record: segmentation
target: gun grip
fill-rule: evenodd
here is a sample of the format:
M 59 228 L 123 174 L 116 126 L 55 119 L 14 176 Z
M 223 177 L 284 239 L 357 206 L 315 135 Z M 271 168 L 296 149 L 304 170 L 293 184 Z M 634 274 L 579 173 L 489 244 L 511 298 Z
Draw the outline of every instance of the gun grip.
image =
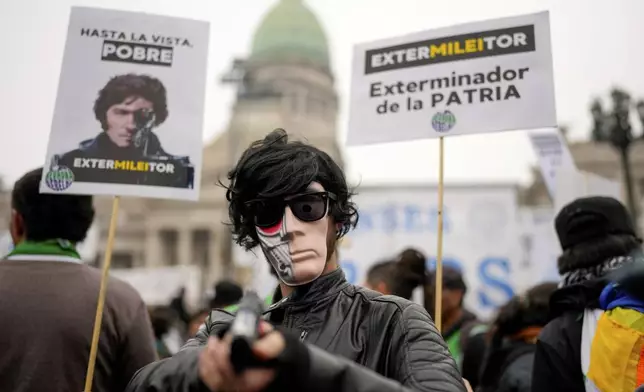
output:
M 250 367 L 251 363 L 254 358 L 254 353 L 253 355 L 251 344 L 248 340 L 240 337 L 234 339 L 231 343 L 231 363 L 236 374 L 239 374 L 245 370 Z
M 231 363 L 236 374 L 239 374 L 248 369 L 253 368 L 275 368 L 278 364 L 278 360 L 274 359 L 266 361 L 261 360 L 256 357 L 252 350 L 252 342 L 242 337 L 237 337 L 231 343 L 231 358 L 230 356 Z

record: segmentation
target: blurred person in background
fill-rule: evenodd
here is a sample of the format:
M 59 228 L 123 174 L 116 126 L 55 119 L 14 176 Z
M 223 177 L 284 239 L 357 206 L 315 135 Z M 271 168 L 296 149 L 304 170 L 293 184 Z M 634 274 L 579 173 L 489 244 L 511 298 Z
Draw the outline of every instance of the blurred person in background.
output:
M 396 263 L 393 261 L 381 261 L 371 266 L 366 275 L 366 280 L 363 286 L 367 288 L 381 293 L 385 295 L 391 295 L 394 285 L 396 270 Z
M 414 249 L 407 249 L 402 252 L 393 260 L 387 260 L 376 263 L 368 270 L 366 280 L 363 286 L 370 289 L 385 295 L 394 295 L 408 300 L 412 300 L 413 292 L 419 287 L 424 290 L 427 277 L 425 266 L 425 259 L 422 253 Z
M 641 241 L 637 235 L 629 213 L 621 203 L 614 198 L 593 196 L 577 199 L 562 208 L 555 220 L 555 228 L 563 251 L 558 260 L 558 267 L 561 278 L 560 288 L 552 295 L 550 306 L 550 321 L 541 333 L 537 342 L 533 368 L 532 387 L 534 391 L 564 392 L 582 392 L 586 390 L 585 381 L 586 377 L 582 369 L 582 332 L 584 328 L 594 328 L 587 315 L 600 308 L 599 299 L 608 282 L 607 275 L 621 267 L 625 267 L 633 262 L 632 253 L 641 249 Z
M 238 304 L 243 296 L 243 289 L 239 285 L 232 281 L 228 280 L 221 280 L 214 286 L 214 296 L 210 302 L 210 309 L 223 309 L 232 305 Z
M 74 245 L 84 240 L 94 218 L 93 200 L 91 196 L 41 194 L 39 188 L 43 171 L 37 169 L 27 173 L 16 182 L 12 191 L 10 230 L 14 248 L 0 263 L 0 391 L 43 392 L 83 391 L 88 362 L 102 272 L 83 263 Z M 137 291 L 126 283 L 109 277 L 92 390 L 98 392 L 121 392 L 137 370 L 155 360 L 154 337 L 146 306 Z
M 195 337 L 199 329 L 204 323 L 211 310 L 204 308 L 194 313 L 189 322 L 187 332 L 188 339 L 191 339 Z
M 465 308 L 464 303 L 467 287 L 461 271 L 449 266 L 443 266 L 443 274 L 441 310 L 442 320 L 442 334 L 463 375 L 471 384 L 473 388 L 477 388 L 479 372 L 484 360 L 487 345 L 485 337 L 488 330 L 488 325 L 480 320 L 474 313 Z M 429 285 L 425 293 L 425 303 L 430 315 L 435 316 L 435 292 L 436 274 L 433 270 L 429 275 Z
M 463 307 L 463 299 L 467 289 L 459 271 L 449 268 L 444 268 L 444 281 L 449 282 L 450 287 L 443 286 L 443 330 L 448 334 L 443 334 L 449 349 L 460 367 L 463 377 L 470 382 L 473 389 L 477 386 L 480 367 L 483 362 L 486 345 L 484 337 L 488 327 L 479 321 L 473 313 L 466 311 Z M 429 281 L 432 275 L 428 275 L 426 267 L 426 256 L 418 250 L 413 248 L 406 248 L 392 261 L 383 261 L 372 266 L 368 272 L 365 286 L 386 295 L 395 295 L 410 300 L 418 287 L 422 288 L 425 308 L 434 309 L 434 287 Z M 445 314 L 453 315 L 445 325 Z
M 165 340 L 166 340 L 171 329 L 176 315 L 171 307 L 165 306 L 149 307 L 149 312 L 155 338 L 155 346 L 159 359 L 163 359 L 172 356 L 172 351 L 168 346 Z
M 467 390 L 452 357 L 426 311 L 420 306 L 398 297 L 382 295 L 348 283 L 336 257 L 336 241 L 357 225 L 358 214 L 342 169 L 324 152 L 306 143 L 289 141 L 285 130 L 276 130 L 249 147 L 229 174 L 230 186 L 227 192 L 232 230 L 237 243 L 249 250 L 259 245 L 278 278 L 283 299 L 273 304 L 266 314 L 267 322 L 260 322 L 260 338 L 252 347 L 259 360 L 276 360 L 275 368 L 250 369 L 236 376 L 232 371 L 230 335 L 226 332 L 235 315 L 223 310 L 214 310 L 195 338 L 173 357 L 144 367 L 131 381 L 127 391 L 194 391 L 262 390 L 291 391 L 318 390 L 341 392 L 366 388 L 373 391 L 427 391 L 458 392 Z
M 549 282 L 535 286 L 527 291 L 524 295 L 514 297 L 500 309 L 490 331 L 491 338 L 479 381 L 477 392 L 530 392 L 533 363 L 537 337 L 548 321 L 550 295 L 557 289 L 557 283 Z
M 185 306 L 185 300 L 186 290 L 183 286 L 179 291 L 175 297 L 173 297 L 169 305 L 169 307 L 173 310 L 180 321 L 187 325 L 190 321 L 190 315 Z
M 209 309 L 223 309 L 232 310 L 236 309 L 236 305 L 241 299 L 243 295 L 243 291 L 241 287 L 233 281 L 226 280 L 222 280 L 214 285 L 214 295 L 208 301 L 208 305 L 202 304 Z M 182 325 L 180 329 L 185 333 L 185 337 L 189 338 L 193 338 L 199 326 L 195 327 L 195 323 L 200 319 L 204 321 L 206 317 L 201 317 L 207 310 L 200 310 L 192 314 L 186 309 L 185 302 L 185 295 L 186 291 L 183 287 L 178 294 L 171 300 L 170 307 L 175 313 Z

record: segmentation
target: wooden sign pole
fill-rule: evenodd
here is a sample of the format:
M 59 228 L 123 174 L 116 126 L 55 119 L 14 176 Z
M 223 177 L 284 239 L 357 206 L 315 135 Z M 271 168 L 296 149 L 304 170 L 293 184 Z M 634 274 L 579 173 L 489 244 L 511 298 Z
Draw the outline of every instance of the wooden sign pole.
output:
M 442 305 L 443 267 L 442 263 L 443 245 L 443 206 L 444 184 L 444 137 L 439 137 L 439 166 L 438 189 L 438 200 L 437 213 L 438 217 L 437 240 L 435 283 L 435 303 L 434 322 L 439 332 L 442 332 Z
M 120 198 L 119 196 L 115 196 L 113 200 L 112 210 L 105 253 L 104 257 L 100 287 L 94 325 L 92 340 L 85 384 L 84 392 L 91 392 L 97 354 L 103 314 L 105 300 L 113 247 L 116 229 Z

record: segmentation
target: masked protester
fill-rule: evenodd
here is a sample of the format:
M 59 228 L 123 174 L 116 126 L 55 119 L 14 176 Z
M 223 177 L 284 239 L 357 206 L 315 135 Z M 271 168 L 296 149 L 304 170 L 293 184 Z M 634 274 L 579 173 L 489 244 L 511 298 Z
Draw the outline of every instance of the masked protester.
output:
M 600 296 L 608 282 L 608 275 L 621 267 L 626 267 L 633 262 L 632 252 L 641 249 L 641 240 L 637 237 L 634 227 L 627 210 L 619 201 L 608 197 L 587 197 L 578 199 L 563 207 L 555 219 L 555 227 L 563 252 L 558 259 L 558 267 L 561 278 L 560 288 L 553 294 L 550 304 L 550 321 L 541 333 L 537 342 L 533 368 L 532 391 L 567 392 L 584 392 L 586 379 L 582 366 L 583 348 L 583 337 L 589 335 L 583 331 L 595 329 L 596 325 L 590 317 L 600 308 Z
M 327 154 L 312 146 L 298 142 L 289 142 L 284 130 L 276 130 L 247 149 L 229 176 L 231 183 L 227 195 L 233 232 L 238 243 L 249 249 L 259 245 L 278 277 L 283 298 L 270 307 L 266 316 L 269 322 L 260 327 L 267 333 L 254 344 L 255 355 L 263 360 L 276 359 L 278 366 L 271 369 L 253 369 L 236 376 L 231 370 L 229 337 L 224 332 L 235 316 L 222 310 L 213 311 L 197 336 L 172 358 L 143 368 L 130 384 L 128 391 L 266 391 L 442 391 L 446 392 L 466 390 L 455 363 L 426 311 L 422 307 L 397 297 L 387 296 L 348 283 L 334 256 L 336 241 L 354 227 L 358 217 L 342 170 Z

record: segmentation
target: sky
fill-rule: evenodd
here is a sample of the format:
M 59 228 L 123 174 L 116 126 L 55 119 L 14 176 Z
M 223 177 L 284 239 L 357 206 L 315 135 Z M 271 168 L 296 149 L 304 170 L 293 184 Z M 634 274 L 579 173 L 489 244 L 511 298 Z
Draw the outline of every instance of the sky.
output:
M 338 131 L 339 142 L 346 141 L 352 48 L 354 44 L 462 23 L 550 10 L 557 112 L 559 124 L 570 127 L 570 140 L 582 140 L 588 138 L 591 122 L 588 108 L 593 97 L 602 95 L 606 100 L 609 89 L 615 85 L 623 86 L 635 96 L 644 98 L 644 77 L 641 70 L 644 59 L 640 37 L 644 36 L 644 1 L 638 0 L 449 0 L 305 0 L 318 16 L 330 42 L 332 66 L 341 103 Z M 0 131 L 3 137 L 0 143 L 0 175 L 10 184 L 23 173 L 44 163 L 65 43 L 70 6 L 77 5 L 154 13 L 211 21 L 211 30 L 204 132 L 204 142 L 210 141 L 227 127 L 234 98 L 233 87 L 221 85 L 218 80 L 230 67 L 233 58 L 247 56 L 253 33 L 264 15 L 278 0 L 75 0 L 1 0 L 0 5 L 0 34 L 3 38 L 3 59 L 0 63 Z M 525 131 L 445 138 L 445 182 L 519 182 L 525 184 L 531 180 L 530 168 L 536 160 Z M 435 182 L 438 175 L 438 143 L 435 139 L 344 149 L 350 180 L 361 183 Z

